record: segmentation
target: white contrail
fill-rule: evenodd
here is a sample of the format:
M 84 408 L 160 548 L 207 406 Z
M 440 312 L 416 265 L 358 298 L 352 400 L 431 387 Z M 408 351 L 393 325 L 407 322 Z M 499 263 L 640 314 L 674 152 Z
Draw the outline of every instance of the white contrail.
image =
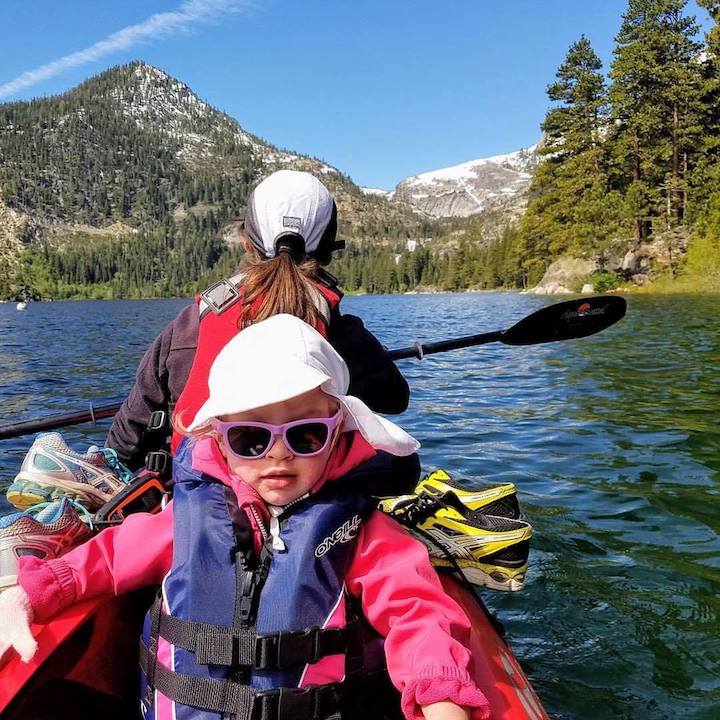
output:
M 159 39 L 188 30 L 196 23 L 210 21 L 224 14 L 239 12 L 251 5 L 252 0 L 186 0 L 174 11 L 154 14 L 140 23 L 126 27 L 88 47 L 21 74 L 0 86 L 0 99 L 13 95 L 20 90 L 57 75 L 68 69 L 95 61 L 111 53 L 129 48 L 145 41 Z

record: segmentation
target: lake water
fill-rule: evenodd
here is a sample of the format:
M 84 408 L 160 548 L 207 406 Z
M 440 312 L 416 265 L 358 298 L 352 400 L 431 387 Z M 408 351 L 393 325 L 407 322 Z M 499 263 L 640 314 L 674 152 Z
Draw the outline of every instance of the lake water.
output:
M 720 714 L 720 435 L 717 430 L 720 407 L 720 321 L 715 297 L 631 297 L 628 318 L 607 332 L 583 340 L 524 348 L 493 345 L 401 362 L 412 389 L 411 407 L 399 421 L 422 441 L 424 468 L 444 467 L 475 482 L 515 482 L 525 514 L 536 529 L 526 590 L 516 594 L 483 593 L 506 627 L 513 647 L 551 716 L 570 719 L 642 718 L 717 718 Z M 138 359 L 155 334 L 185 303 L 179 300 L 31 304 L 26 312 L 17 312 L 14 305 L 0 305 L 0 423 L 86 407 L 88 401 L 121 396 L 129 389 Z M 511 294 L 480 294 L 346 298 L 344 311 L 358 314 L 390 348 L 503 328 L 547 302 L 544 298 Z M 11 480 L 31 440 L 0 441 L 0 479 Z M 103 439 L 108 422 L 98 427 L 82 426 L 63 433 L 78 449 Z

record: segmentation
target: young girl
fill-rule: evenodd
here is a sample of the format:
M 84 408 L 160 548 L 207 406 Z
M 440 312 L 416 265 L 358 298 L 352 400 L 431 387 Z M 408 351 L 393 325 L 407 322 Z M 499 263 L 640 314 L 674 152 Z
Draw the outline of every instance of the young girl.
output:
M 35 652 L 28 625 L 33 618 L 46 619 L 77 600 L 105 593 L 123 593 L 147 584 L 161 584 L 162 592 L 145 621 L 141 662 L 146 684 L 141 700 L 145 718 L 218 719 L 228 714 L 239 720 L 387 717 L 389 712 L 383 684 L 384 666 L 400 696 L 401 710 L 407 719 L 449 720 L 490 717 L 487 700 L 472 680 L 468 619 L 442 590 L 424 547 L 390 518 L 377 511 L 366 489 L 363 466 L 379 450 L 407 456 L 418 448 L 417 442 L 399 427 L 372 412 L 360 399 L 347 395 L 347 365 L 318 332 L 293 316 L 278 315 L 243 330 L 218 355 L 209 373 L 209 396 L 190 423 L 174 462 L 175 499 L 158 515 L 136 514 L 57 560 L 22 559 L 18 587 L 0 595 L 0 653 L 12 644 L 26 660 Z
M 133 470 L 146 465 L 146 452 L 159 450 L 168 431 L 146 432 L 152 411 L 185 410 L 191 417 L 207 397 L 207 372 L 220 349 L 246 325 L 279 313 L 294 314 L 324 333 L 350 369 L 350 392 L 364 400 L 375 412 L 400 413 L 407 409 L 409 394 L 408 385 L 378 340 L 365 328 L 360 318 L 339 312 L 342 295 L 334 278 L 321 268 L 330 262 L 332 250 L 345 244 L 337 240 L 337 209 L 331 194 L 319 180 L 307 172 L 281 170 L 264 179 L 250 195 L 242 233 L 247 257 L 238 275 L 211 286 L 166 327 L 147 350 L 138 368 L 135 385 L 114 420 L 105 444 L 116 451 L 121 462 Z

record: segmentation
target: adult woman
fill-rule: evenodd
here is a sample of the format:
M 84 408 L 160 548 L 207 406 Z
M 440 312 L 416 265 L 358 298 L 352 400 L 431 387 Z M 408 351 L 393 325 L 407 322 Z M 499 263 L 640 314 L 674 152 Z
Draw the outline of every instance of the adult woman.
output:
M 211 286 L 169 324 L 147 350 L 139 366 L 134 387 L 113 422 L 106 445 L 116 450 L 121 461 L 133 470 L 145 465 L 148 452 L 155 452 L 163 445 L 168 426 L 152 417 L 159 429 L 148 433 L 148 424 L 155 411 L 163 411 L 166 419 L 174 408 L 189 421 L 207 396 L 207 373 L 217 353 L 242 327 L 281 312 L 296 315 L 321 331 L 347 363 L 350 373 L 350 392 L 362 399 L 375 412 L 398 413 L 406 409 L 410 393 L 407 384 L 384 348 L 356 316 L 340 314 L 339 303 L 342 296 L 334 278 L 320 267 L 330 262 L 332 250 L 344 244 L 337 241 L 337 207 L 327 188 L 309 173 L 284 170 L 271 174 L 250 194 L 244 228 L 248 259 L 238 275 Z M 153 464 L 163 457 L 162 452 L 151 458 Z

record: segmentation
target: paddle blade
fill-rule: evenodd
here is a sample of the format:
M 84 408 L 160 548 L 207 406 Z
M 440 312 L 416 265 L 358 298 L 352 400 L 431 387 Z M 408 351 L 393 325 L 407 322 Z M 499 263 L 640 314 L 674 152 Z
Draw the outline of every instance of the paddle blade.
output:
M 585 337 L 600 332 L 620 320 L 626 313 L 627 304 L 624 298 L 617 296 L 597 296 L 553 304 L 529 315 L 501 334 L 500 341 L 508 345 L 530 345 Z

